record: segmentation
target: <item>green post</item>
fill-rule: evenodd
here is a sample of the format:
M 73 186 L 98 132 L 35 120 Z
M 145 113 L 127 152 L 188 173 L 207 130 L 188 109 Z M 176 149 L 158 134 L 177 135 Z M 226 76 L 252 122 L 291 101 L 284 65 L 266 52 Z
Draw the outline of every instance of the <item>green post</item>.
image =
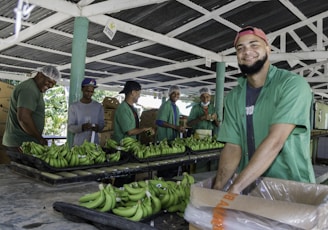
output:
M 81 97 L 81 83 L 84 77 L 85 71 L 85 63 L 87 44 L 87 40 L 89 20 L 85 17 L 76 17 L 74 23 L 74 29 L 72 47 L 71 71 L 70 79 L 69 100 L 69 106 L 74 102 L 78 101 Z M 70 147 L 72 146 L 73 140 L 73 134 L 67 131 L 67 140 Z
M 216 84 L 215 103 L 215 107 L 220 121 L 222 122 L 223 114 L 223 110 L 224 94 L 224 90 L 225 72 L 225 62 L 217 62 L 216 65 Z M 215 131 L 216 136 L 218 136 L 219 130 L 219 128 L 218 127 Z

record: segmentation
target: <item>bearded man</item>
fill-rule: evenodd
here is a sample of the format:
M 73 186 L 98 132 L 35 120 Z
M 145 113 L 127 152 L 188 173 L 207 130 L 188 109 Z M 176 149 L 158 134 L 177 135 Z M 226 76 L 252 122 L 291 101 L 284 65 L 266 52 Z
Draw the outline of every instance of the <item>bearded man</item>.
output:
M 225 146 L 221 153 L 214 189 L 222 189 L 230 182 L 229 192 L 239 194 L 259 177 L 269 177 L 304 182 L 315 183 L 315 178 L 310 153 L 310 114 L 313 98 L 310 86 L 304 78 L 292 72 L 278 68 L 270 64 L 268 57 L 271 50 L 266 35 L 261 29 L 253 27 L 246 27 L 237 33 L 234 42 L 239 67 L 244 76 L 238 79 L 238 85 L 227 95 L 224 106 L 224 115 L 218 138 L 220 142 L 224 142 Z

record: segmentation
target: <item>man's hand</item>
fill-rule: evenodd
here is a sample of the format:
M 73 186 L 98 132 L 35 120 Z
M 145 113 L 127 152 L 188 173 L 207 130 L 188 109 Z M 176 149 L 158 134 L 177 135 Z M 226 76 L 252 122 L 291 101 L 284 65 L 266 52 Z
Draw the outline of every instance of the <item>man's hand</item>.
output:
M 48 145 L 48 141 L 46 140 L 47 139 L 41 138 L 38 140 L 41 145 L 46 145 L 47 146 Z
M 82 131 L 91 131 L 93 128 L 91 123 L 86 123 L 82 124 Z

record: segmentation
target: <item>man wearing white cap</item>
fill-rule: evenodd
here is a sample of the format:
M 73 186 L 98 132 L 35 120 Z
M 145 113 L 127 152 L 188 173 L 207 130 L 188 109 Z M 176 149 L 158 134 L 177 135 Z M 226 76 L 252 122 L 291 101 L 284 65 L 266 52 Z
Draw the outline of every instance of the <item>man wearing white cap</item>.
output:
M 96 80 L 91 78 L 86 78 L 81 82 L 82 97 L 79 101 L 72 103 L 69 108 L 68 117 L 68 130 L 75 135 L 74 136 L 73 145 L 81 145 L 85 141 L 91 142 L 99 144 L 99 139 L 98 132 L 103 130 L 105 125 L 104 116 L 104 110 L 102 105 L 98 102 L 92 99 L 94 92 L 95 88 L 97 88 Z
M 180 97 L 180 87 L 173 85 L 169 88 L 168 93 L 169 99 L 161 105 L 157 114 L 156 123 L 157 127 L 157 132 L 156 137 L 157 141 L 161 141 L 165 139 L 169 141 L 171 141 L 180 136 L 180 132 L 184 132 L 187 130 L 182 126 L 180 126 L 180 112 L 178 107 L 176 104 Z
M 200 98 L 200 102 L 194 105 L 192 108 L 188 117 L 187 125 L 193 128 L 193 132 L 198 129 L 209 130 L 214 130 L 214 128 L 219 126 L 219 122 L 217 114 L 213 105 L 213 104 L 210 103 L 211 99 L 211 92 L 209 88 L 208 87 L 204 87 L 199 90 Z
M 228 192 L 239 194 L 259 177 L 268 177 L 315 183 L 315 178 L 310 153 L 310 136 L 311 132 L 310 115 L 312 100 L 312 94 L 309 85 L 303 77 L 289 71 L 278 68 L 270 64 L 268 57 L 271 50 L 266 35 L 261 29 L 253 27 L 246 27 L 237 33 L 234 42 L 239 67 L 244 76 L 238 79 L 238 84 L 225 98 L 223 121 L 220 130 L 218 140 L 226 143 L 220 155 L 218 172 L 214 188 L 222 189 L 230 178 L 232 182 Z M 233 177 L 235 171 L 237 176 Z
M 32 141 L 43 145 L 47 145 L 47 140 L 42 137 L 45 120 L 45 105 L 43 95 L 46 91 L 56 85 L 57 81 L 61 78 L 61 75 L 57 68 L 53 66 L 45 66 L 37 69 L 37 74 L 32 78 L 22 82 L 16 86 L 11 96 L 10 102 L 10 106 L 6 123 L 6 127 L 3 138 L 3 144 L 7 149 L 18 150 L 23 142 L 30 142 Z

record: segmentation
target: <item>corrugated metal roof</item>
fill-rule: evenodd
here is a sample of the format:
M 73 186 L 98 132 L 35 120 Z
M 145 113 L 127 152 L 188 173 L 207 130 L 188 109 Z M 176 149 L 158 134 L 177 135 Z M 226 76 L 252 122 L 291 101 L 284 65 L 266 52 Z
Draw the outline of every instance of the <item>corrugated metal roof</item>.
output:
M 19 1 L 13 0 L 2 0 L 0 8 L 0 78 L 22 79 L 34 69 L 45 64 L 55 64 L 61 71 L 66 83 L 70 78 L 71 55 L 74 27 L 74 21 L 77 16 L 83 16 L 89 19 L 88 38 L 86 54 L 85 76 L 96 78 L 106 88 L 117 89 L 123 86 L 125 81 L 133 79 L 139 81 L 146 90 L 164 92 L 172 84 L 179 85 L 185 94 L 195 94 L 200 87 L 206 85 L 215 90 L 215 61 L 225 60 L 226 64 L 225 90 L 228 91 L 236 85 L 236 79 L 240 75 L 232 43 L 237 30 L 247 25 L 259 26 L 266 32 L 272 45 L 271 62 L 280 67 L 295 71 L 306 77 L 312 88 L 317 99 L 328 99 L 327 53 L 328 39 L 328 0 L 294 0 L 290 1 L 280 0 L 265 1 L 255 0 L 224 1 L 210 0 L 130 0 L 96 0 L 67 1 L 63 0 L 28 0 L 36 6 L 27 19 L 22 21 L 22 28 L 18 39 L 12 42 L 15 23 L 15 10 Z M 118 30 L 111 41 L 102 31 L 108 20 L 114 20 Z M 205 61 L 210 58 L 212 63 L 210 67 L 205 66 Z

